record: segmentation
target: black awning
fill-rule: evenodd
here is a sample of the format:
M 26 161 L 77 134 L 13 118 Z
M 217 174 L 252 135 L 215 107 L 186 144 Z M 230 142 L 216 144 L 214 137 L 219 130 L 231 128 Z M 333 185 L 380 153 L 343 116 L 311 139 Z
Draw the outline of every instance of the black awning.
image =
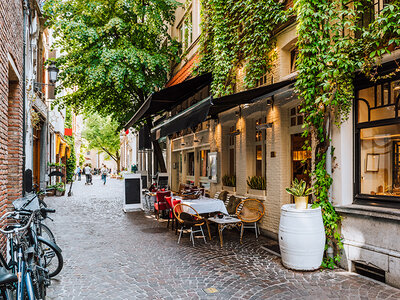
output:
M 193 127 L 206 120 L 209 113 L 209 110 L 212 105 L 212 101 L 211 97 L 209 97 L 193 105 L 187 109 L 172 117 L 155 127 L 151 130 L 153 140 L 158 139 L 179 131 L 183 129 L 189 128 Z
M 241 104 L 253 103 L 264 98 L 272 96 L 276 93 L 281 89 L 289 89 L 287 88 L 291 83 L 295 82 L 295 78 L 283 81 L 253 89 L 218 98 L 213 99 L 213 106 L 210 108 L 209 113 L 212 118 L 216 118 L 218 114 L 224 111 L 228 110 L 237 106 Z M 292 89 L 289 90 L 292 91 Z
M 203 88 L 211 83 L 212 79 L 211 73 L 208 73 L 185 81 L 179 84 L 166 88 L 154 93 L 148 97 L 141 107 L 137 110 L 135 114 L 125 125 L 125 129 L 127 129 L 139 121 L 148 116 L 151 116 L 170 109 L 182 102 L 188 98 L 194 95 Z

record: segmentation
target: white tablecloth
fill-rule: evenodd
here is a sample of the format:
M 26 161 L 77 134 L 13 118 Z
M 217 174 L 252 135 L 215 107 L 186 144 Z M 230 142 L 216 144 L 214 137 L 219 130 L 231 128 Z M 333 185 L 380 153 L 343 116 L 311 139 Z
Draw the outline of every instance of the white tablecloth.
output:
M 181 203 L 188 205 L 192 207 L 200 214 L 217 212 L 221 212 L 227 215 L 228 215 L 228 213 L 223 201 L 222 201 L 218 199 L 214 199 L 205 197 L 200 197 L 202 198 L 191 200 L 181 200 Z M 193 212 L 189 212 L 190 208 L 183 206 L 182 208 L 184 212 L 191 213 L 195 213 Z M 180 197 L 176 197 L 177 200 Z

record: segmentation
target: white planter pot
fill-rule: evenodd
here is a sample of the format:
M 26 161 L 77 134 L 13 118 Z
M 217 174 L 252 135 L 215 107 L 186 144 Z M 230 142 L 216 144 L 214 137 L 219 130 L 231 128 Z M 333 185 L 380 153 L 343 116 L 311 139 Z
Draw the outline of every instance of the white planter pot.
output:
M 322 262 L 325 244 L 325 232 L 322 217 L 321 208 L 311 208 L 310 204 L 307 209 L 296 209 L 294 204 L 282 205 L 279 229 L 279 244 L 282 258 L 282 262 L 285 267 L 296 270 L 314 270 L 319 268 Z
M 236 187 L 227 186 L 223 186 L 223 190 L 233 193 L 237 192 L 236 191 Z
M 248 192 L 248 194 L 258 196 L 262 196 L 262 197 L 266 196 L 266 190 L 265 190 L 249 189 Z

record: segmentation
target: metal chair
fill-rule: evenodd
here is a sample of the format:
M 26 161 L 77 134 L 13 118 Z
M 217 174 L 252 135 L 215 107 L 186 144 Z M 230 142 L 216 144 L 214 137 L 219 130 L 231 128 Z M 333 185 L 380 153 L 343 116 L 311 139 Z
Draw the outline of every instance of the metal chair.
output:
M 206 240 L 202 226 L 207 221 L 202 217 L 201 217 L 195 209 L 189 205 L 181 203 L 179 203 L 174 206 L 173 211 L 175 217 L 181 225 L 180 234 L 179 233 L 178 243 L 179 245 L 184 229 L 190 229 L 190 240 L 194 246 L 195 233 L 201 232 L 204 241 L 206 244 Z M 198 230 L 194 230 L 192 229 L 198 227 Z
M 241 232 L 241 239 L 242 239 L 245 228 L 255 229 L 256 239 L 260 234 L 260 230 L 257 222 L 262 218 L 265 213 L 265 208 L 263 204 L 260 200 L 256 199 L 245 199 L 238 204 L 236 208 L 236 214 L 238 218 L 242 221 Z

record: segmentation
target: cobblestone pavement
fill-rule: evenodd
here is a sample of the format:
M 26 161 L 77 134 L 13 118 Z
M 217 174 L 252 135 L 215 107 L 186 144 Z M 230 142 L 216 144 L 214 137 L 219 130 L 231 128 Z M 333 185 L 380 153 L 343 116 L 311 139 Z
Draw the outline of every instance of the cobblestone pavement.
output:
M 226 235 L 224 249 L 220 249 L 217 237 L 205 244 L 199 239 L 193 248 L 187 236 L 177 246 L 177 237 L 173 231 L 166 229 L 166 223 L 156 221 L 152 215 L 141 212 L 122 213 L 123 182 L 111 179 L 104 187 L 98 177 L 94 177 L 94 186 L 85 186 L 82 181 L 73 186 L 73 196 L 47 198 L 48 206 L 58 209 L 53 222 L 49 224 L 54 230 L 58 244 L 62 247 L 65 262 L 63 271 L 53 280 L 48 292 L 49 299 L 291 299 L 400 299 L 400 290 L 388 286 L 342 270 L 306 272 L 294 272 L 284 268 L 277 257 L 269 254 L 260 248 L 263 241 L 256 241 L 252 233 L 245 234 L 243 246 L 239 244 L 238 233 L 234 231 L 230 234 Z M 219 291 L 214 294 L 206 294 L 203 289 L 212 287 Z

